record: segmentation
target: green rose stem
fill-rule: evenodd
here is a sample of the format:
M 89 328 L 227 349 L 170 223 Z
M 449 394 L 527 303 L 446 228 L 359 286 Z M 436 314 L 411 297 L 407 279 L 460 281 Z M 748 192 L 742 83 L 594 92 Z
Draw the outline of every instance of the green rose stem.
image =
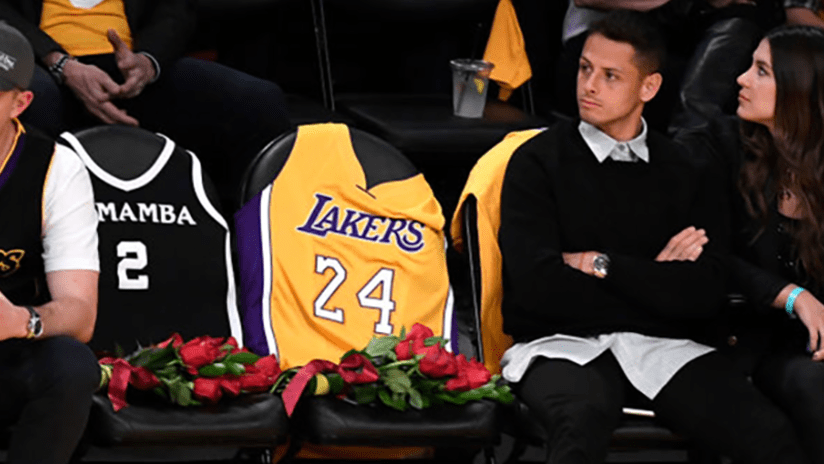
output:
M 375 368 L 380 372 L 387 370 L 394 367 L 405 366 L 412 366 L 417 364 L 417 362 L 414 358 L 409 360 L 398 361 Z

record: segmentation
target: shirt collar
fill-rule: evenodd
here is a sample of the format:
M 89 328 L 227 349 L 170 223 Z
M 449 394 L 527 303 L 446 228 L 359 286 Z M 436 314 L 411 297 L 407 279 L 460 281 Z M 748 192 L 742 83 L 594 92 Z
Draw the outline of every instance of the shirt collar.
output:
M 606 134 L 591 124 L 584 121 L 581 121 L 578 127 L 580 134 L 591 150 L 600 164 L 613 153 L 628 149 L 638 158 L 648 163 L 649 161 L 649 151 L 646 143 L 647 133 L 647 124 L 642 117 L 642 131 L 638 136 L 627 142 L 619 142 Z

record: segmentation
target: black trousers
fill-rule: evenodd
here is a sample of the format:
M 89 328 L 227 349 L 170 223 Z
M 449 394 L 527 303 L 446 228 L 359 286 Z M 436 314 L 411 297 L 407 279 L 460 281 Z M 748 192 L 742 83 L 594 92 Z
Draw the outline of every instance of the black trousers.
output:
M 776 353 L 766 356 L 757 367 L 753 374 L 753 381 L 762 391 L 784 410 L 789 417 L 805 450 L 814 464 L 824 464 L 824 363 L 812 361 L 809 354 Z
M 90 408 L 92 395 L 100 381 L 100 370 L 95 356 L 86 345 L 68 337 L 53 337 L 35 341 L 15 339 L 0 342 L 0 383 L 2 390 L 0 397 L 0 417 L 4 426 L 10 427 L 11 433 L 7 462 L 12 464 L 27 463 L 68 463 L 84 431 Z
M 181 146 L 194 152 L 203 164 L 204 170 L 215 184 L 225 213 L 229 218 L 238 206 L 238 186 L 247 167 L 258 151 L 279 135 L 291 128 L 283 92 L 275 83 L 249 75 L 214 62 L 191 58 L 181 58 L 161 70 L 160 79 L 149 85 L 136 98 L 114 101 L 116 105 L 138 120 L 141 127 L 164 134 Z M 22 120 L 54 136 L 65 130 L 72 131 L 103 124 L 88 113 L 68 87 L 58 85 L 45 70 L 37 66 L 31 88 L 36 95 L 31 106 L 21 115 Z M 118 83 L 124 80 L 111 54 L 82 57 L 81 61 L 94 65 L 105 71 Z
M 743 377 L 735 371 L 724 357 L 714 352 L 695 359 L 682 368 L 652 401 L 652 407 L 662 424 L 690 438 L 702 449 L 732 458 L 738 464 L 801 464 L 808 463 L 787 417 Z M 549 434 L 547 462 L 553 464 L 602 463 L 606 457 L 611 434 L 619 423 L 626 397 L 632 387 L 611 352 L 607 352 L 583 367 L 566 360 L 539 358 L 534 361 L 520 382 L 515 385 L 515 392 L 540 420 Z

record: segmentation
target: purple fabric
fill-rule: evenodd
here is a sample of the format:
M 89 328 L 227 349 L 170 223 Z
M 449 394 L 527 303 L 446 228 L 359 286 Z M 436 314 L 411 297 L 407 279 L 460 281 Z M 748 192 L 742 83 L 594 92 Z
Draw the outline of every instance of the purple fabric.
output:
M 19 138 L 15 147 L 10 157 L 0 175 L 0 188 L 2 188 L 11 176 L 14 171 L 24 147 L 26 138 L 26 134 L 22 133 Z
M 243 324 L 244 344 L 253 352 L 260 355 L 270 355 L 264 329 L 263 316 L 263 290 L 264 286 L 263 277 L 262 239 L 260 231 L 261 218 L 260 216 L 261 192 L 244 205 L 234 216 L 240 276 L 241 304 L 241 311 Z

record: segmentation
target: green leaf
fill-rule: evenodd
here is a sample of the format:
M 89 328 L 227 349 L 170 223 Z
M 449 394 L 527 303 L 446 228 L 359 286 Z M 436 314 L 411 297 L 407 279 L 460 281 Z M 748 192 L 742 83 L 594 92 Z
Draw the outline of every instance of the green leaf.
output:
M 253 364 L 261 357 L 251 352 L 240 352 L 233 354 L 227 355 L 224 360 L 226 362 L 230 362 L 244 364 Z
M 379 338 L 373 337 L 364 350 L 365 353 L 373 357 L 381 357 L 386 356 L 395 349 L 400 340 L 399 338 L 393 335 L 387 335 Z
M 325 374 L 329 383 L 329 389 L 331 394 L 336 394 L 342 391 L 345 385 L 343 378 L 338 374 L 333 373 Z
M 187 384 L 179 378 L 168 383 L 170 399 L 173 403 L 183 406 L 189 406 L 192 399 L 192 391 Z
M 419 410 L 424 408 L 424 402 L 423 398 L 419 392 L 415 388 L 410 388 L 408 392 L 409 394 L 409 404 L 414 408 Z
M 427 346 L 432 346 L 437 344 L 441 344 L 445 343 L 443 337 L 437 336 L 431 336 L 433 337 L 429 337 L 424 340 L 424 345 Z
M 412 386 L 412 382 L 406 373 L 401 370 L 396 368 L 392 368 L 383 372 L 381 376 L 387 387 L 394 392 L 399 393 L 406 393 Z
M 384 404 L 390 407 L 399 411 L 405 411 L 407 408 L 407 404 L 404 398 L 395 395 L 391 395 L 387 390 L 381 389 L 378 393 L 379 397 Z
M 227 368 L 227 372 L 233 375 L 239 376 L 245 374 L 246 370 L 245 366 L 242 364 L 234 362 L 224 362 Z
M 399 338 L 402 340 L 406 338 L 406 330 L 405 326 L 402 326 L 400 332 Z
M 368 404 L 373 402 L 377 399 L 379 387 L 373 384 L 368 385 L 354 386 L 352 391 L 355 401 L 359 404 Z
M 208 377 L 217 377 L 223 375 L 227 373 L 228 369 L 226 365 L 222 363 L 214 363 L 202 367 L 197 371 L 201 376 Z

